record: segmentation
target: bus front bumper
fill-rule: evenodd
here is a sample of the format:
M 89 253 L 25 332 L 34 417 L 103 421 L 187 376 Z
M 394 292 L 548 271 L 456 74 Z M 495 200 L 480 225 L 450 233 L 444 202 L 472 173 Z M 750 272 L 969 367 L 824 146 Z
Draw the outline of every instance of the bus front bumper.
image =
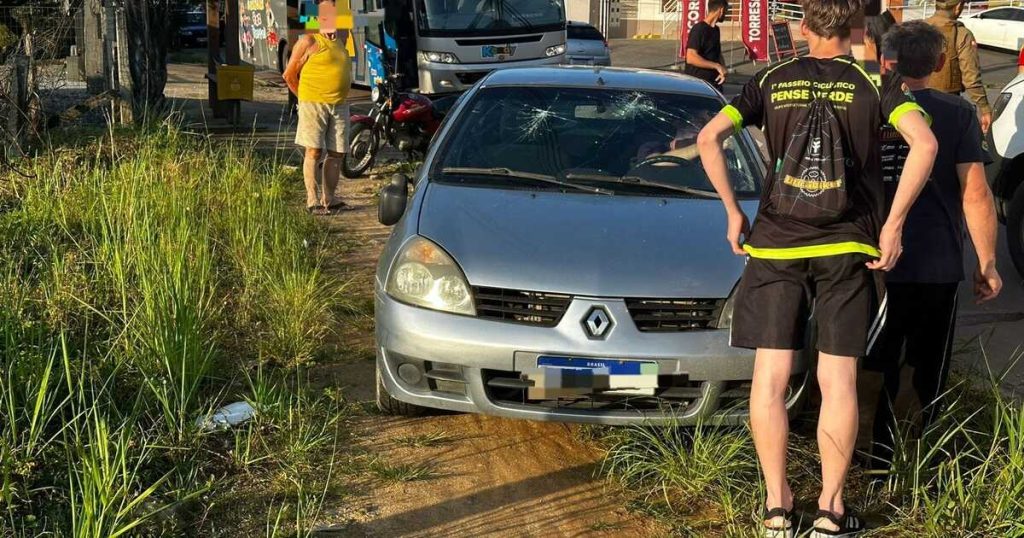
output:
M 425 94 L 439 94 L 461 92 L 466 90 L 493 70 L 517 67 L 535 67 L 561 64 L 565 62 L 565 54 L 530 60 L 485 63 L 469 64 L 450 64 L 420 60 L 418 64 L 420 88 L 419 92 Z

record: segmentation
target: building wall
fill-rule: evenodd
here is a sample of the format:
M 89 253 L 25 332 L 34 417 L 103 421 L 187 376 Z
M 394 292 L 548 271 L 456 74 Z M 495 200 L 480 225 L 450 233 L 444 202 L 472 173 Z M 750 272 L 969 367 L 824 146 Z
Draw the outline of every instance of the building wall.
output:
M 567 0 L 565 3 L 566 15 L 568 21 L 573 21 L 593 23 L 595 21 L 591 19 L 593 10 L 591 5 L 597 3 L 590 0 Z

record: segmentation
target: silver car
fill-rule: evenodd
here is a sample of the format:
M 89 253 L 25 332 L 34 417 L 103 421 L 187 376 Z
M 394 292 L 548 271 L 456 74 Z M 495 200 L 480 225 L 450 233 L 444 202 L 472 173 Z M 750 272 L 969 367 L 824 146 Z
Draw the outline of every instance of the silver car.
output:
M 377 267 L 375 293 L 378 405 L 387 412 L 409 414 L 431 408 L 532 419 L 612 424 L 641 422 L 734 423 L 745 421 L 754 354 L 729 346 L 733 291 L 744 263 L 727 246 L 724 211 L 701 166 L 695 145 L 698 131 L 723 105 L 720 95 L 702 80 L 665 72 L 565 66 L 494 71 L 460 98 L 442 126 L 414 180 L 398 174 L 380 194 L 380 222 L 395 226 Z M 740 132 L 725 144 L 729 174 L 746 212 L 754 214 L 765 168 L 748 133 Z M 806 393 L 807 359 L 799 358 L 786 404 L 794 407 Z
M 566 63 L 574 65 L 588 65 L 611 66 L 610 50 L 606 39 L 597 28 L 586 23 L 569 21 L 566 26 L 566 51 L 565 55 Z

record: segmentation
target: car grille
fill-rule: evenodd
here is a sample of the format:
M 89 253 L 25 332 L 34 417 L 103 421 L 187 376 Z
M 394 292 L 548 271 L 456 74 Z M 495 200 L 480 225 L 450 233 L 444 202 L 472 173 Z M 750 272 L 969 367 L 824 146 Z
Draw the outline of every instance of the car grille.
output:
M 638 330 L 642 332 L 678 332 L 716 329 L 725 299 L 655 299 L 625 298 L 627 308 Z
M 572 298 L 568 295 L 485 287 L 473 287 L 477 316 L 481 318 L 513 322 L 544 327 L 553 327 L 557 325 L 566 311 Z

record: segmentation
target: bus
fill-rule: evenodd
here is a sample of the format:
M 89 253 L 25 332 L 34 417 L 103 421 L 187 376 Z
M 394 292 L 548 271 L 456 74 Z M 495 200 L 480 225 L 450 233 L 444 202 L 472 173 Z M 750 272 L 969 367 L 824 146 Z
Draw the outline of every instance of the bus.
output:
M 374 71 L 367 60 L 369 48 L 380 48 L 385 39 L 382 29 L 398 43 L 402 69 L 407 76 L 406 85 L 424 94 L 460 93 L 495 68 L 558 64 L 564 62 L 566 37 L 564 0 L 337 0 L 337 28 L 349 30 L 347 48 L 353 63 L 353 84 L 372 88 Z M 319 31 L 318 0 L 239 0 L 239 37 L 242 61 L 261 69 L 284 70 L 291 47 L 302 34 Z

